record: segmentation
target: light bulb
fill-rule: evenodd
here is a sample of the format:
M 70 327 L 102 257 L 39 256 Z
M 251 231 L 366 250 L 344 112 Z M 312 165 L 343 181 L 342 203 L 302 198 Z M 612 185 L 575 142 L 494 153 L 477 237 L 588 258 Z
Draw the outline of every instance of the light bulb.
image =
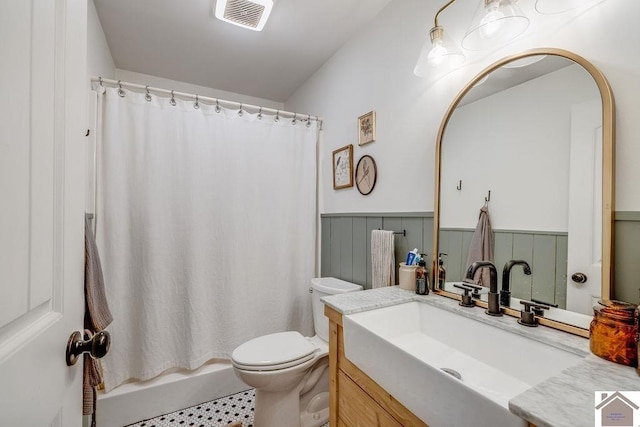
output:
M 498 8 L 498 2 L 493 2 L 487 6 L 486 12 L 480 23 L 481 24 L 479 29 L 480 35 L 483 39 L 490 39 L 498 34 L 502 26 L 502 21 L 505 16 Z
M 460 66 L 464 62 L 465 58 L 461 51 L 444 31 L 443 27 L 437 26 L 431 29 L 429 33 L 429 39 L 425 41 L 422 48 L 416 65 L 414 69 L 414 74 L 420 77 L 425 77 L 429 68 L 433 69 L 437 68 L 450 69 Z
M 448 50 L 442 44 L 442 40 L 438 40 L 433 43 L 433 47 L 429 53 L 427 58 L 430 66 L 435 67 L 442 65 L 448 52 Z

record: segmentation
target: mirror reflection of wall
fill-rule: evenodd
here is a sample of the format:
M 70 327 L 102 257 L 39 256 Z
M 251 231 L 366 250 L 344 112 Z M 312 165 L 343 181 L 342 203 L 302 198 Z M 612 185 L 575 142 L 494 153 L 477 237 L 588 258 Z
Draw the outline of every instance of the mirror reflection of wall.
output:
M 601 104 L 599 91 L 591 75 L 580 66 L 567 59 L 548 55 L 543 60 L 522 68 L 498 69 L 490 74 L 488 80 L 467 93 L 453 113 L 444 133 L 441 150 L 440 227 L 439 251 L 449 254 L 444 258 L 448 281 L 461 281 L 464 277 L 469 243 L 487 192 L 491 190 L 491 199 L 488 205 L 495 237 L 494 250 L 496 267 L 501 274 L 504 263 L 511 259 L 525 259 L 531 266 L 533 275 L 525 275 L 522 269 L 513 269 L 511 276 L 512 296 L 522 299 L 538 299 L 590 315 L 594 298 L 600 298 L 600 285 L 598 268 L 601 243 L 591 227 L 600 225 L 601 174 L 593 173 L 586 178 L 571 172 L 577 169 L 593 171 L 602 150 L 597 145 L 597 133 L 601 131 Z M 595 247 L 586 262 L 596 270 L 589 271 L 593 288 L 583 289 L 581 293 L 568 293 L 578 303 L 567 302 L 568 271 L 567 266 L 575 246 L 574 237 Z M 593 196 L 589 212 L 572 210 L 568 201 L 576 192 Z M 590 146 L 591 158 L 587 155 L 578 164 L 576 151 L 583 145 Z M 570 226 L 577 216 L 592 218 L 579 229 Z M 576 145 L 576 123 L 587 128 Z M 585 110 L 590 110 L 586 120 L 577 116 Z

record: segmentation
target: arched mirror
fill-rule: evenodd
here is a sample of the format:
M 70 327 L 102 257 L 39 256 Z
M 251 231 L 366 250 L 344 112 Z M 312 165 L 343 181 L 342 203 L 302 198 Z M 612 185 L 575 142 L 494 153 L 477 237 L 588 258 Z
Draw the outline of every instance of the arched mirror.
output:
M 436 293 L 458 299 L 461 291 L 453 285 L 462 283 L 471 260 L 483 259 L 477 248 L 481 233 L 474 235 L 482 207 L 487 209 L 492 229 L 491 247 L 498 278 L 498 290 L 507 285 L 512 296 L 504 311 L 517 317 L 522 307 L 521 300 L 545 303 L 552 307 L 544 312 L 542 322 L 587 337 L 593 306 L 598 299 L 610 297 L 613 280 L 614 131 L 615 115 L 612 91 L 604 76 L 590 63 L 578 55 L 559 49 L 536 49 L 503 59 L 487 68 L 466 85 L 450 106 L 441 124 L 437 142 L 433 254 L 441 254 L 445 280 L 436 265 L 434 269 L 434 284 L 442 283 Z M 507 263 L 512 260 L 525 260 L 532 274 L 525 274 L 524 265 L 515 264 L 510 270 Z M 479 306 L 486 300 L 487 287 L 480 290 Z

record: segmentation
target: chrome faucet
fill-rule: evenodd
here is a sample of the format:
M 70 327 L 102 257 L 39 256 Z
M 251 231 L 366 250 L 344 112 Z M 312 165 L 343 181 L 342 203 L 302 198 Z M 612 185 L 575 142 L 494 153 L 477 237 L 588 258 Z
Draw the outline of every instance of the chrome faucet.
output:
M 497 278 L 497 272 L 495 266 L 490 261 L 476 261 L 467 269 L 467 279 L 473 279 L 477 270 L 481 268 L 489 268 L 490 272 L 490 287 L 488 295 L 488 308 L 485 312 L 489 315 L 496 316 L 502 316 L 500 309 L 498 289 Z
M 526 261 L 522 260 L 509 260 L 505 265 L 503 270 L 502 281 L 502 288 L 500 292 L 500 304 L 509 307 L 510 305 L 510 298 L 511 294 L 510 289 L 510 275 L 512 267 L 516 265 L 523 265 L 523 270 L 525 275 L 532 275 L 531 269 L 529 265 Z

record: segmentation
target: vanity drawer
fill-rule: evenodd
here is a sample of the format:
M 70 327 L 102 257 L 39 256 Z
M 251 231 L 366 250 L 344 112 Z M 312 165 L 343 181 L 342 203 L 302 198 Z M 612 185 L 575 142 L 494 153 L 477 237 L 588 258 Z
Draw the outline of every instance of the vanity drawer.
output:
M 347 376 L 342 371 L 338 371 L 338 415 L 340 419 L 339 425 L 343 425 L 347 427 L 403 427 L 368 395 Z

